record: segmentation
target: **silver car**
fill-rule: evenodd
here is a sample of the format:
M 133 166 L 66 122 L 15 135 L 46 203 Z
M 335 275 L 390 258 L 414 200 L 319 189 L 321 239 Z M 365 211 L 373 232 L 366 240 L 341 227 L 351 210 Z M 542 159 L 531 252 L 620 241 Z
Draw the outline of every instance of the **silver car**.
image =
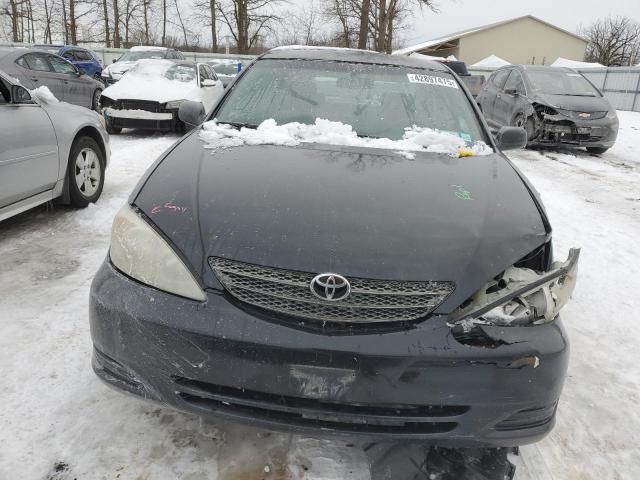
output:
M 110 155 L 109 138 L 104 128 L 104 120 L 96 113 L 81 107 L 59 102 L 54 98 L 40 97 L 20 85 L 17 80 L 0 71 L 0 221 L 43 203 L 56 199 L 80 208 L 98 200 L 102 192 L 105 171 Z
M 99 104 L 99 99 L 104 86 L 101 82 L 86 75 L 72 64 L 61 57 L 41 50 L 14 48 L 0 48 L 0 70 L 18 79 L 20 84 L 30 89 L 34 89 L 40 86 L 47 86 L 58 100 L 96 110 Z

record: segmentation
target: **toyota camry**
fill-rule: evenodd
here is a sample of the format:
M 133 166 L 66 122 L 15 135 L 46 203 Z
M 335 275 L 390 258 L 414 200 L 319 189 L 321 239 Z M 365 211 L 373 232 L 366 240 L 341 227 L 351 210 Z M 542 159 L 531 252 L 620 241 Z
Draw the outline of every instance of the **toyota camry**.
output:
M 146 174 L 114 220 L 109 253 L 91 285 L 90 312 L 94 370 L 100 378 L 115 388 L 191 413 L 226 417 L 265 427 L 317 434 L 341 434 L 388 439 L 421 439 L 442 444 L 512 446 L 539 440 L 552 429 L 568 363 L 568 340 L 559 315 L 575 285 L 579 250 L 571 250 L 566 261 L 554 262 L 550 224 L 536 190 L 501 151 L 525 146 L 526 131 L 506 126 L 493 137 L 468 91 L 445 65 L 418 59 L 355 50 L 291 48 L 272 49 L 244 70 L 205 119 L 201 104 L 183 103 L 178 114 L 185 123 L 198 126 L 164 153 Z

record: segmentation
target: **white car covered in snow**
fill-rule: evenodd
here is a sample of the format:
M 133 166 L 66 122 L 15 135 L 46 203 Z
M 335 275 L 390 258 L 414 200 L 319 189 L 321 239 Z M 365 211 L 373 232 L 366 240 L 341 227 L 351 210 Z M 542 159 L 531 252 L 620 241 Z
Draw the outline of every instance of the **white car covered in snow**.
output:
M 115 83 L 121 79 L 123 75 L 137 63 L 137 61 L 144 59 L 157 59 L 180 60 L 185 60 L 184 55 L 180 52 L 170 48 L 154 46 L 134 46 L 111 64 L 107 66 L 102 70 L 101 77 L 105 85 L 109 85 Z
M 119 82 L 105 89 L 100 100 L 100 107 L 105 118 L 108 132 L 112 134 L 119 133 L 124 128 L 136 128 L 179 131 L 184 129 L 184 124 L 178 119 L 178 111 L 181 104 L 186 101 L 193 101 L 201 103 L 205 112 L 211 111 L 224 89 L 214 70 L 204 63 L 150 59 L 137 62 Z

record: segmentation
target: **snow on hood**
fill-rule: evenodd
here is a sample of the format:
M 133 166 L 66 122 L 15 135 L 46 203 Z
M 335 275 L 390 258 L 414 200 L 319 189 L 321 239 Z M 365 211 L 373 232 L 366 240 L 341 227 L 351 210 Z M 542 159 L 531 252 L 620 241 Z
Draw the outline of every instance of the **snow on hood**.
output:
M 504 66 L 511 65 L 511 63 L 497 56 L 492 54 L 480 61 L 471 66 L 471 68 L 499 68 Z
M 37 89 L 30 90 L 30 94 L 37 99 L 43 103 L 48 104 L 54 104 L 59 102 L 59 101 L 47 86 L 42 85 L 42 86 L 35 88 Z
M 219 124 L 214 120 L 204 124 L 200 136 L 206 147 L 213 149 L 235 147 L 245 145 L 260 145 L 264 144 L 294 146 L 303 143 L 318 143 L 334 145 L 376 148 L 393 150 L 407 158 L 413 159 L 416 151 L 448 154 L 455 157 L 479 155 L 489 155 L 495 152 L 482 141 L 469 146 L 464 139 L 453 133 L 424 128 L 415 127 L 407 129 L 401 140 L 394 140 L 383 138 L 371 138 L 359 137 L 350 125 L 319 118 L 311 125 L 294 122 L 278 126 L 274 119 L 265 120 L 255 129 L 243 127 L 239 130 L 229 125 Z
M 200 100 L 200 90 L 196 82 L 195 64 L 193 68 L 193 79 L 189 76 L 188 72 L 191 67 L 174 63 L 170 60 L 148 59 L 136 61 L 134 67 L 130 69 L 122 79 L 104 90 L 101 94 L 113 100 L 126 99 L 132 99 L 165 102 L 175 100 Z M 179 75 L 174 72 L 180 70 L 184 73 Z
M 583 62 L 571 60 L 564 58 L 560 57 L 550 66 L 555 67 L 582 68 L 606 68 L 605 66 L 599 63 L 595 63 Z

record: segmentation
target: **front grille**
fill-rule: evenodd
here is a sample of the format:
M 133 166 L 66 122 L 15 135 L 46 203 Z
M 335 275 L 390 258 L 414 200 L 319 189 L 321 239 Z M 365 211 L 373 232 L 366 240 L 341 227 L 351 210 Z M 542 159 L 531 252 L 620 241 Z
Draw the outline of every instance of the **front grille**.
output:
M 159 112 L 159 104 L 158 102 L 139 100 L 133 100 L 125 99 L 120 101 L 120 108 L 124 110 L 142 110 L 150 112 Z
M 314 399 L 279 395 L 217 385 L 180 377 L 173 377 L 176 392 L 184 402 L 202 411 L 213 413 L 218 412 L 282 424 L 331 429 L 337 431 L 357 433 L 413 433 L 432 434 L 449 432 L 456 428 L 460 417 L 471 409 L 467 406 L 386 404 L 347 404 L 335 403 Z
M 363 323 L 390 322 L 402 322 L 415 320 L 425 317 L 441 304 L 454 289 L 454 283 L 437 281 L 411 282 L 348 278 L 351 286 L 351 294 L 343 300 L 332 302 L 320 299 L 311 293 L 310 284 L 316 274 L 261 266 L 211 256 L 209 262 L 220 282 L 229 293 L 239 300 L 260 308 L 287 315 L 324 322 Z

